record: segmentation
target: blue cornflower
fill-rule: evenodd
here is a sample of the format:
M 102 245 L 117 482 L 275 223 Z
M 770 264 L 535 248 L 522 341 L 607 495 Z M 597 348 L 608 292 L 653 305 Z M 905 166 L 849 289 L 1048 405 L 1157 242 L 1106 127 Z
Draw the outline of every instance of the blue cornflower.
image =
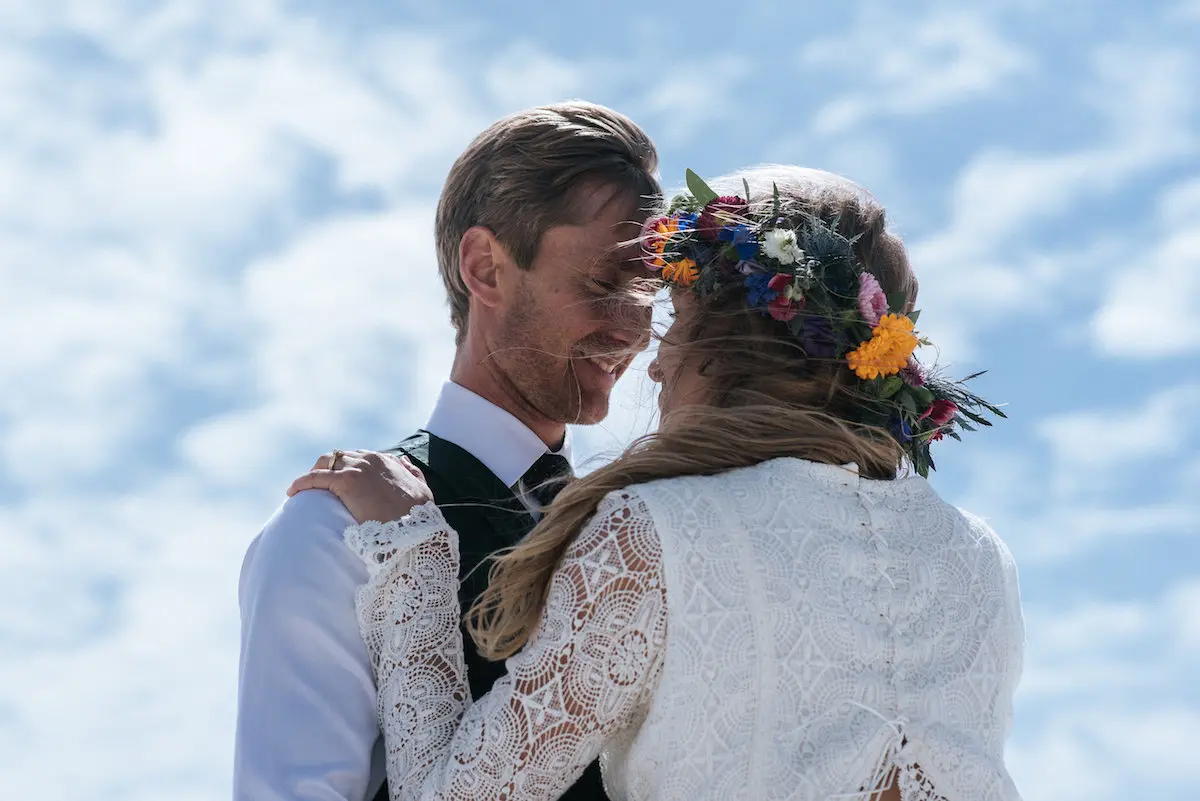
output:
M 720 241 L 730 242 L 734 245 L 739 258 L 745 260 L 753 259 L 758 253 L 758 243 L 751 228 L 743 224 L 735 224 L 721 228 L 718 237 Z
M 912 439 L 912 434 L 911 427 L 906 419 L 902 416 L 898 416 L 893 419 L 891 426 L 891 434 L 903 445 L 907 445 Z
M 768 285 L 774 274 L 769 273 L 756 273 L 745 277 L 744 283 L 747 288 L 748 301 L 751 307 L 766 307 L 779 293 L 770 289 Z

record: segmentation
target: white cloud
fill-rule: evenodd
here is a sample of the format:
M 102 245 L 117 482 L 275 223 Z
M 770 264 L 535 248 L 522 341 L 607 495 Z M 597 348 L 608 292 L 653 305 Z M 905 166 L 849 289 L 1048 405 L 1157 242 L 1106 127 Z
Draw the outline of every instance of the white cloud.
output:
M 1089 148 L 1037 155 L 990 150 L 973 157 L 955 182 L 950 221 L 942 231 L 910 243 L 911 256 L 922 281 L 922 303 L 939 310 L 934 324 L 942 328 L 928 332 L 952 352 L 964 355 L 973 347 L 971 334 L 1018 309 L 1043 313 L 1061 308 L 1047 300 L 1070 278 L 1081 273 L 1080 251 L 1105 233 L 1074 222 L 1077 243 L 1068 250 L 1049 252 L 1039 245 L 1039 228 L 1061 220 L 1083 201 L 1111 195 L 1134 178 L 1193 153 L 1195 148 L 1191 117 L 1196 104 L 1189 89 L 1196 61 L 1188 52 L 1160 49 L 1101 49 L 1095 57 L 1096 80 L 1090 94 L 1109 127 L 1103 141 Z
M 108 799 L 176 796 L 175 790 L 205 798 L 227 797 L 237 648 L 236 580 L 241 551 L 261 520 L 262 498 L 253 504 L 218 503 L 187 479 L 170 479 L 82 505 L 65 515 L 63 503 L 32 502 L 5 521 L 50 552 L 4 571 L 4 591 L 20 609 L 0 604 L 3 621 L 31 620 L 25 633 L 3 630 L 7 658 L 0 660 L 0 684 L 7 721 L 0 728 L 0 787 L 3 796 Z
M 1052 716 L 1034 736 L 1009 748 L 1009 762 L 1026 801 L 1119 801 L 1130 798 L 1185 798 L 1200 777 L 1200 765 L 1196 762 L 1192 745 L 1200 734 L 1200 714 L 1177 705 L 1142 705 L 1129 701 L 1114 701 L 1101 697 L 1097 703 Z
M 504 108 L 518 109 L 561 100 L 577 95 L 583 83 L 584 69 L 538 50 L 527 43 L 521 42 L 504 52 L 494 61 L 485 74 L 484 81 L 497 105 Z
M 807 69 L 842 72 L 851 64 L 869 88 L 844 93 L 817 110 L 811 126 L 816 134 L 827 137 L 840 136 L 879 117 L 919 115 L 1004 89 L 1014 78 L 1033 72 L 1033 59 L 1024 49 L 1002 37 L 987 18 L 961 8 L 917 15 L 881 6 L 874 8 L 850 34 L 809 44 L 802 50 L 800 62 Z
M 954 501 L 987 518 L 1010 543 L 1020 563 L 1051 565 L 1097 553 L 1127 548 L 1171 548 L 1200 534 L 1200 501 L 1189 478 L 1189 459 L 1200 444 L 1200 425 L 1191 409 L 1200 386 L 1188 381 L 1153 391 L 1136 404 L 1111 408 L 1094 408 L 1046 416 L 1031 423 L 1032 442 L 1022 442 L 1020 434 L 1006 441 L 964 451 L 955 475 L 965 485 Z
M 661 121 L 656 130 L 660 146 L 664 141 L 679 145 L 706 131 L 712 131 L 713 127 L 706 124 L 730 119 L 734 113 L 733 103 L 728 101 L 739 86 L 751 75 L 752 65 L 743 58 L 732 56 L 719 56 L 705 61 L 702 71 L 671 70 L 654 78 L 638 101 L 631 108 L 630 112 L 635 119 L 656 118 Z
M 1196 399 L 1200 394 L 1200 384 L 1185 384 L 1154 393 L 1136 410 L 1087 410 L 1058 415 L 1043 420 L 1037 426 L 1040 437 L 1050 446 L 1061 481 L 1069 475 L 1091 474 L 1121 465 L 1130 467 L 1139 460 L 1152 459 L 1169 460 L 1193 446 L 1200 426 L 1194 412 Z
M 1200 717 L 1186 691 L 1200 666 L 1197 632 L 1200 627 L 1200 582 L 1191 579 L 1172 587 L 1157 597 L 1138 601 L 1081 603 L 1065 609 L 1026 605 L 1027 663 L 1018 698 L 1018 735 L 1009 750 L 1010 764 L 1027 801 L 1103 800 L 1136 797 L 1174 797 L 1200 778 L 1192 746 L 1200 732 Z M 1033 720 L 1032 725 L 1022 726 L 1023 715 Z
M 1170 20 L 1175 20 L 1194 23 L 1200 22 L 1200 1 L 1196 0 L 1182 0 L 1178 4 L 1166 17 Z
M 1166 358 L 1200 351 L 1200 317 L 1195 313 L 1200 304 L 1200 177 L 1169 187 L 1162 197 L 1157 222 L 1147 234 L 1147 246 L 1135 256 L 1131 255 L 1114 271 L 1106 297 L 1092 321 L 1092 332 L 1100 351 L 1114 356 L 1133 358 Z
M 428 231 L 433 207 L 417 207 L 379 215 L 333 221 L 297 239 L 289 250 L 247 268 L 238 301 L 241 307 L 232 317 L 245 333 L 249 375 L 256 376 L 254 405 L 211 418 L 190 428 L 180 443 L 190 466 L 209 480 L 227 484 L 250 483 L 294 448 L 296 441 L 327 442 L 350 426 L 353 416 L 386 409 L 390 431 L 415 429 L 432 403 L 453 357 L 453 337 L 444 303 L 429 301 L 442 293 Z M 246 441 L 256 442 L 252 459 L 230 463 L 229 454 L 239 452 Z M 390 443 L 347 443 L 347 447 L 377 447 Z

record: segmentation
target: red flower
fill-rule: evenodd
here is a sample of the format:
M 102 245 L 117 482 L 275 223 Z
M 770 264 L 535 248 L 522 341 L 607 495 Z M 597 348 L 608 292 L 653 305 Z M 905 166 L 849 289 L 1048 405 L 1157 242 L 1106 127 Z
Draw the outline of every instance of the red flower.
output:
M 947 425 L 958 414 L 958 408 L 956 404 L 948 400 L 939 399 L 933 401 L 929 408 L 923 413 L 919 419 L 929 418 L 933 424 L 939 427 Z
M 696 221 L 695 228 L 698 234 L 702 237 L 709 240 L 717 240 L 720 230 L 734 218 L 744 216 L 747 211 L 746 201 L 736 196 L 723 196 L 710 201 L 703 209 Z
M 786 322 L 791 320 L 796 317 L 799 312 L 799 307 L 786 297 L 781 294 L 768 303 L 768 312 L 772 318 L 776 320 Z
M 785 273 L 777 273 L 768 281 L 768 288 L 773 291 L 778 292 L 782 292 L 792 282 L 792 276 Z
M 666 263 L 662 257 L 667 243 L 672 232 L 677 229 L 677 223 L 669 217 L 663 216 L 649 219 L 643 225 L 640 239 L 643 253 L 642 258 L 648 268 L 653 271 L 661 269 Z
M 944 438 L 944 434 L 943 430 L 939 428 L 929 437 L 930 441 L 939 441 Z

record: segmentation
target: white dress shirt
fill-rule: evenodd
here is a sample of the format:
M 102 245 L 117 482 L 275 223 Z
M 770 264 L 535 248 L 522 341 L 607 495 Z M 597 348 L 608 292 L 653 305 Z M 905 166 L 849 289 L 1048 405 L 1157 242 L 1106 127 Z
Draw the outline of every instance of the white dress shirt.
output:
M 284 502 L 249 546 L 240 577 L 241 640 L 233 797 L 239 801 L 371 801 L 384 779 L 382 741 L 376 716 L 376 692 L 369 657 L 355 617 L 355 592 L 368 578 L 363 563 L 343 542 L 343 531 L 355 521 L 334 494 L 322 490 L 304 491 Z M 528 428 L 508 412 L 455 383 L 445 383 L 425 430 L 468 451 L 508 486 L 512 486 L 549 448 Z M 570 459 L 569 435 L 559 453 Z

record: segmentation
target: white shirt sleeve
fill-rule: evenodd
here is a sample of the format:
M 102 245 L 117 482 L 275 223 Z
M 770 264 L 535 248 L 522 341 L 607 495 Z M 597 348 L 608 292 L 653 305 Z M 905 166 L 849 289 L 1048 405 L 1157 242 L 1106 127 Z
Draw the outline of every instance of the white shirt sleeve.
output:
M 383 780 L 382 744 L 376 716 L 376 693 L 371 664 L 355 615 L 355 592 L 368 576 L 362 561 L 343 543 L 343 531 L 355 521 L 338 499 L 326 491 L 304 491 L 285 501 L 250 546 L 244 561 L 239 586 L 241 638 L 233 797 L 237 801 L 369 801 Z

